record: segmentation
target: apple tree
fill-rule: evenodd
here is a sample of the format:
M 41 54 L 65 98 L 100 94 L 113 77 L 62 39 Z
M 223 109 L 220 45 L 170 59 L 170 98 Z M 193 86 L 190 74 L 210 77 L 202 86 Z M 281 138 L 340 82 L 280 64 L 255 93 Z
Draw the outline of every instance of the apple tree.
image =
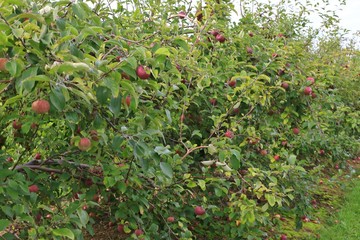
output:
M 255 10 L 251 8 L 251 1 L 243 1 L 238 21 L 233 22 L 231 14 L 236 9 L 232 1 L 214 0 L 194 3 L 185 1 L 71 1 L 10 1 L 0 0 L 0 159 L 1 196 L 0 229 L 6 239 L 64 239 L 83 239 L 85 235 L 96 235 L 97 222 L 109 222 L 120 239 L 247 239 L 278 238 L 281 234 L 270 230 L 276 223 L 273 216 L 281 211 L 296 215 L 297 226 L 301 228 L 301 217 L 312 210 L 308 200 L 322 170 L 344 162 L 346 158 L 357 155 L 359 147 L 359 51 L 353 46 L 343 47 L 341 38 L 321 39 L 315 46 L 317 32 L 309 27 L 307 7 L 296 13 L 289 13 L 283 5 L 256 4 Z M 334 20 L 333 16 L 324 16 L 324 26 Z M 337 36 L 341 29 L 329 27 L 329 32 Z

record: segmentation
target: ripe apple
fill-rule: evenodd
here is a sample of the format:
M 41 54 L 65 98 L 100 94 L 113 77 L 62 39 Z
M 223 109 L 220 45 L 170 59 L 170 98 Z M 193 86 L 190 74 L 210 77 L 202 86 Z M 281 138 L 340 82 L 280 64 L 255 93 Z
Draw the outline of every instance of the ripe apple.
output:
M 136 229 L 134 232 L 136 236 L 139 236 L 143 234 L 143 231 L 140 229 Z
M 311 85 L 314 84 L 315 80 L 313 77 L 307 77 L 307 80 Z
M 313 99 L 318 97 L 317 96 L 314 92 L 313 92 L 312 91 L 311 96 Z
M 5 66 L 8 60 L 7 58 L 0 58 L 0 71 L 4 71 L 5 70 Z
M 85 181 L 85 185 L 89 187 L 93 185 L 93 182 L 91 178 L 87 178 Z
M 178 16 L 180 19 L 184 19 L 186 17 L 186 13 L 184 11 L 180 11 L 178 14 Z
M 230 80 L 227 82 L 228 86 L 232 87 L 232 88 L 236 86 L 236 80 Z
M 253 38 L 254 34 L 253 32 L 249 32 L 248 34 L 251 38 L 252 36 Z
M 260 153 L 262 156 L 266 156 L 267 154 L 267 150 L 263 149 L 261 151 L 260 149 Z
M 280 237 L 280 240 L 287 240 L 287 236 L 284 234 L 283 233 Z
M 335 169 L 339 170 L 337 169 L 339 169 L 339 165 L 337 164 L 335 165 Z
M 288 89 L 289 88 L 289 84 L 285 82 L 282 82 L 281 87 L 285 89 Z
M 29 191 L 30 192 L 34 192 L 35 193 L 39 191 L 39 189 L 37 185 L 32 185 L 28 187 Z
M 230 139 L 234 137 L 234 135 L 232 131 L 228 130 L 227 130 L 225 134 L 225 137 L 230 138 Z
M 217 30 L 211 30 L 210 33 L 212 35 L 215 37 L 219 34 L 219 31 Z
M 183 114 L 181 114 L 180 119 L 181 122 L 184 122 L 185 118 L 185 115 Z
M 298 135 L 300 132 L 299 128 L 293 128 L 292 130 L 295 135 Z
M 305 87 L 304 90 L 304 94 L 307 95 L 311 95 L 312 91 L 312 88 L 310 87 Z
M 128 107 L 130 106 L 131 102 L 131 96 L 129 95 L 127 96 L 126 97 L 125 102 Z
M 18 130 L 21 129 L 22 125 L 18 120 L 14 120 L 12 123 L 13 128 Z
M 275 161 L 277 161 L 281 158 L 280 157 L 279 155 L 275 155 L 274 158 Z
M 90 139 L 86 138 L 81 138 L 79 142 L 78 147 L 81 151 L 85 151 L 89 149 L 91 147 L 91 143 Z
M 226 40 L 226 39 L 222 34 L 218 34 L 216 37 L 216 40 L 221 43 L 225 42 Z
M 194 211 L 195 215 L 200 216 L 205 214 L 205 210 L 200 206 L 196 206 L 194 209 Z
M 287 141 L 285 140 L 284 139 L 281 143 L 282 146 L 286 146 L 287 145 Z
M 150 76 L 150 70 L 146 65 L 145 67 L 141 65 L 137 67 L 136 72 L 137 76 L 141 79 L 145 79 L 144 80 L 149 78 Z
M 278 76 L 281 76 L 285 74 L 285 70 L 283 69 L 279 69 L 277 73 Z
M 41 159 L 41 154 L 40 153 L 36 153 L 34 157 L 34 158 L 38 160 Z
M 124 230 L 124 225 L 123 224 L 119 224 L 117 227 L 117 231 L 121 233 L 125 233 Z
M 11 157 L 9 157 L 5 160 L 10 163 L 13 162 L 13 158 Z
M 35 221 L 38 222 L 41 220 L 42 216 L 39 212 L 35 217 Z
M 212 98 L 209 100 L 211 105 L 215 106 L 217 103 L 217 102 L 216 98 Z
M 322 149 L 318 151 L 320 152 L 319 153 L 320 155 L 324 155 L 325 153 L 326 152 Z
M 167 221 L 172 223 L 173 221 L 174 223 L 175 219 L 173 216 L 169 216 L 167 219 Z
M 253 54 L 253 49 L 250 47 L 246 47 L 246 52 L 249 54 Z
M 32 103 L 32 109 L 35 113 L 39 114 L 43 114 L 49 112 L 50 108 L 50 105 L 48 101 L 46 100 L 37 100 Z

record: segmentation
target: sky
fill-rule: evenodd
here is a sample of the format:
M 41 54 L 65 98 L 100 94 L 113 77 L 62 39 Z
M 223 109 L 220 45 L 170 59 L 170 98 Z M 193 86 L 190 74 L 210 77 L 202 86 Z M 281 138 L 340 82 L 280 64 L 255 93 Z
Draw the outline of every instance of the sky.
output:
M 347 4 L 344 6 L 339 4 L 339 0 L 328 0 L 329 2 L 329 8 L 332 10 L 336 10 L 338 17 L 339 15 L 340 21 L 340 26 L 347 29 L 351 31 L 351 33 L 355 33 L 360 30 L 360 0 L 346 0 Z M 315 27 L 319 27 L 320 25 L 320 18 L 316 17 L 317 16 L 312 16 L 311 19 Z M 279 2 L 279 0 L 262 0 L 258 0 L 258 2 L 268 3 L 270 1 L 270 3 L 274 3 L 275 4 Z M 238 9 L 239 3 L 240 0 L 235 0 L 235 5 L 237 10 Z M 296 0 L 298 1 L 305 2 L 305 0 Z M 312 1 L 310 2 L 316 2 L 314 1 L 316 0 Z

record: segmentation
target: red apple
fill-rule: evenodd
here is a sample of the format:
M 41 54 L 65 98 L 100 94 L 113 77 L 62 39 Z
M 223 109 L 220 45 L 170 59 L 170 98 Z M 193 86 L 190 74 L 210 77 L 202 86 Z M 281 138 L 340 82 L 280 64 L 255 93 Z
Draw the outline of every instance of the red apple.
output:
M 140 65 L 140 66 L 137 67 L 136 72 L 137 76 L 141 79 L 145 79 L 144 80 L 149 78 L 150 76 L 150 69 L 148 67 Z
M 310 87 L 305 87 L 304 90 L 304 94 L 307 95 L 311 95 L 312 91 L 312 88 Z
M 93 182 L 91 178 L 87 178 L 85 181 L 85 185 L 89 187 L 93 185 Z
M 124 225 L 123 224 L 119 224 L 117 227 L 117 231 L 121 233 L 125 233 L 124 230 Z
M 30 192 L 34 192 L 35 193 L 39 191 L 39 189 L 37 185 L 32 185 L 28 187 L 29 191 Z
M 253 49 L 250 47 L 246 47 L 246 52 L 249 54 L 253 54 Z
M 279 155 L 275 155 L 274 158 L 275 161 L 277 161 L 281 158 L 280 157 Z
M 186 17 L 186 13 L 184 11 L 180 11 L 178 14 L 178 16 L 180 19 L 184 19 Z
M 324 155 L 325 153 L 326 152 L 322 149 L 318 151 L 320 152 L 319 153 L 320 155 Z
M 252 36 L 253 38 L 254 34 L 253 32 L 249 32 L 248 34 L 251 38 Z
M 260 154 L 263 156 L 267 155 L 267 150 L 263 149 L 261 151 L 260 149 Z
M 226 39 L 222 34 L 218 34 L 217 36 L 216 34 L 216 40 L 221 43 L 225 42 L 226 40 Z
M 339 165 L 337 164 L 335 165 L 335 169 L 339 170 L 337 169 L 339 169 Z
M 124 72 L 122 72 L 121 75 L 123 79 L 125 79 L 130 80 L 130 76 Z
M 173 221 L 174 223 L 175 219 L 173 216 L 169 216 L 167 219 L 167 221 L 172 223 Z
M 196 206 L 194 209 L 194 211 L 195 215 L 200 216 L 205 214 L 205 210 L 200 206 Z
M 5 66 L 8 60 L 7 58 L 0 58 L 0 71 L 4 71 L 5 70 Z
M 9 157 L 5 160 L 10 163 L 13 162 L 13 158 L 11 157 Z
M 311 85 L 314 84 L 315 80 L 313 77 L 307 77 L 307 80 Z
M 210 33 L 212 35 L 215 37 L 219 34 L 219 31 L 217 30 L 211 30 Z
M 215 106 L 217 103 L 217 102 L 216 98 L 212 98 L 209 100 L 211 105 Z
M 287 236 L 284 234 L 283 233 L 280 237 L 280 240 L 287 240 Z
M 14 120 L 12 123 L 13 128 L 18 130 L 21 129 L 22 125 L 18 120 Z
M 140 229 L 136 229 L 134 232 L 136 236 L 139 236 L 143 234 L 143 231 Z
M 285 140 L 281 142 L 282 147 L 283 146 L 286 146 L 287 144 L 287 140 L 286 142 Z
M 184 122 L 185 118 L 185 115 L 183 114 L 181 114 L 180 119 L 181 122 Z
M 34 158 L 38 160 L 41 159 L 41 154 L 40 153 L 36 153 L 34 157 Z
M 35 217 L 36 222 L 39 222 L 41 220 L 42 216 L 39 212 Z
M 311 96 L 313 99 L 318 97 L 317 96 L 314 92 L 313 92 L 312 91 Z
M 236 80 L 230 80 L 227 82 L 228 86 L 233 87 L 237 86 L 236 85 Z
M 295 135 L 298 135 L 300 132 L 299 128 L 293 128 L 292 130 Z
M 85 151 L 89 149 L 91 147 L 91 143 L 90 139 L 86 138 L 81 138 L 79 142 L 78 147 L 81 151 Z
M 289 84 L 287 82 L 283 82 L 281 85 L 282 88 L 287 89 L 289 88 Z
M 48 101 L 46 100 L 37 100 L 32 103 L 32 109 L 35 113 L 39 114 L 43 114 L 49 112 L 50 108 L 50 105 Z
M 131 96 L 129 95 L 127 96 L 126 97 L 125 102 L 128 107 L 130 106 L 131 102 Z
M 230 139 L 234 137 L 234 135 L 232 131 L 228 130 L 227 130 L 225 134 L 225 137 L 230 138 Z

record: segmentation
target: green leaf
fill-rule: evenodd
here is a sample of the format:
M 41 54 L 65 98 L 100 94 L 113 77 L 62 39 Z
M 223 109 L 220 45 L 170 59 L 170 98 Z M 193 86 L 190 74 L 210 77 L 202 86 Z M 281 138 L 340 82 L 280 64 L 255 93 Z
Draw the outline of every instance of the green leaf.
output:
M 70 239 L 75 239 L 74 233 L 69 229 L 67 228 L 61 228 L 59 229 L 54 229 L 52 230 L 52 234 L 56 236 L 66 237 Z
M 288 160 L 289 164 L 294 165 L 296 161 L 297 156 L 293 154 L 291 154 L 288 158 Z
M 154 150 L 154 151 L 160 155 L 166 155 L 171 153 L 172 152 L 168 149 L 168 145 L 167 147 L 161 146 L 156 146 Z
M 206 182 L 203 180 L 198 180 L 198 185 L 204 192 L 206 189 Z
M 265 197 L 271 207 L 273 207 L 275 204 L 275 196 L 271 194 L 265 194 Z
M 118 117 L 120 115 L 121 109 L 121 101 L 122 97 L 120 95 L 117 97 L 112 97 L 110 101 L 109 108 L 109 109 L 114 115 L 114 117 Z
M 80 208 L 77 212 L 81 223 L 83 227 L 84 226 L 85 227 L 89 220 L 89 217 L 87 212 L 81 209 Z
M 116 98 L 117 96 L 118 98 L 119 92 L 119 84 L 116 80 L 115 78 L 105 78 L 103 81 L 104 86 L 105 86 L 111 90 L 112 94 L 112 96 Z
M 167 49 L 169 48 L 159 48 L 155 53 L 155 55 L 162 55 L 171 56 L 171 54 L 169 50 Z
M 65 98 L 63 94 L 63 93 L 60 88 L 54 88 L 50 94 L 50 100 L 51 102 L 55 107 L 58 111 L 62 111 L 65 107 Z
M 165 162 L 160 162 L 160 167 L 163 173 L 170 178 L 174 177 L 173 176 L 173 171 L 171 166 L 169 166 L 171 165 Z
M 0 219 L 0 231 L 2 231 L 8 227 L 9 226 L 11 222 L 9 220 L 5 219 Z
M 88 15 L 87 14 L 79 3 L 77 4 L 72 4 L 72 9 L 74 13 L 77 17 L 81 19 L 85 19 Z

